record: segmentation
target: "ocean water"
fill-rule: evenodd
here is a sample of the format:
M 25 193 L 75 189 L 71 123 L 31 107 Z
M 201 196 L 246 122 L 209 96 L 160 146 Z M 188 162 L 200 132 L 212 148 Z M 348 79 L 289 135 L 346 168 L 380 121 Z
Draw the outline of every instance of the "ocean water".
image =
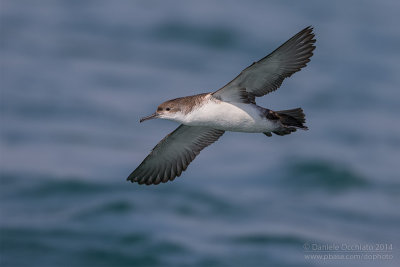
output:
M 2 0 L 0 6 L 0 266 L 350 266 L 399 266 L 400 228 L 400 104 L 400 65 L 399 2 L 394 0 L 374 1 L 315 1 L 299 2 L 273 1 L 23 1 Z M 261 134 L 226 133 L 220 140 L 202 152 L 183 175 L 172 182 L 156 186 L 141 186 L 127 182 L 126 178 L 158 141 L 178 125 L 172 122 L 157 120 L 139 124 L 139 118 L 152 113 L 158 104 L 168 99 L 218 89 L 251 63 L 263 57 L 307 25 L 314 25 L 317 40 L 315 54 L 307 67 L 287 80 L 278 91 L 257 100 L 260 105 L 276 110 L 301 107 L 305 110 L 309 131 L 301 131 L 287 136 L 267 138 Z

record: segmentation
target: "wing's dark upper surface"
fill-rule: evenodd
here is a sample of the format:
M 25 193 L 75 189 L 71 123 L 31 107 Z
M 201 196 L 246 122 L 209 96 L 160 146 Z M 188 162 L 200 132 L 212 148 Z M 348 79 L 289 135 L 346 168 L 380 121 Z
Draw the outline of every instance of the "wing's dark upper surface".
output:
M 144 160 L 130 175 L 127 180 L 141 184 L 158 184 L 161 182 L 165 183 L 170 180 L 174 180 L 176 176 L 180 176 L 181 174 L 200 152 L 203 149 L 217 140 L 225 131 L 206 127 L 199 127 L 180 125 L 178 128 L 168 135 L 158 143 Z
M 311 27 L 307 27 L 295 35 L 270 54 L 246 68 L 234 79 L 222 88 L 213 93 L 214 96 L 228 102 L 242 102 L 242 95 L 239 91 L 245 89 L 249 96 L 251 101 L 254 101 L 254 97 L 259 97 L 269 93 L 279 88 L 285 78 L 289 77 L 294 73 L 298 71 L 305 66 L 309 62 L 315 48 L 314 44 L 316 40 L 314 38 L 315 36 Z

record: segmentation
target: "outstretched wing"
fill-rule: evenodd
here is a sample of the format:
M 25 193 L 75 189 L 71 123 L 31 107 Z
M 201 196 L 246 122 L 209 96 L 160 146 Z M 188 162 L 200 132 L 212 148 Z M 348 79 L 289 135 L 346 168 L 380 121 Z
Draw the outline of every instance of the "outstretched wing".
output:
M 217 140 L 225 131 L 206 127 L 187 126 L 182 124 L 178 128 L 168 135 L 158 143 L 144 160 L 129 176 L 127 180 L 141 184 L 158 184 L 161 182 L 165 183 L 170 180 L 174 180 L 176 176 L 180 176 L 181 174 L 200 152 L 203 149 Z
M 245 69 L 234 79 L 226 85 L 217 91 L 213 93 L 213 96 L 225 101 L 236 102 L 243 102 L 243 89 L 247 94 L 246 101 L 254 102 L 254 97 L 259 97 L 269 93 L 279 88 L 285 78 L 290 76 L 304 67 L 309 62 L 315 48 L 314 43 L 316 42 L 312 27 L 307 27 L 295 35 L 270 54 L 257 62 L 254 63 Z

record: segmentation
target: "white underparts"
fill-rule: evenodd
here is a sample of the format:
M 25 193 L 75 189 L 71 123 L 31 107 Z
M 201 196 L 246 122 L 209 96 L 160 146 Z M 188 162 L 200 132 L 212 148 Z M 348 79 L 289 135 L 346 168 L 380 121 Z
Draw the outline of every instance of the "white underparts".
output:
M 260 107 L 254 104 L 232 103 L 225 102 L 209 98 L 205 103 L 195 108 L 189 113 L 185 115 L 183 114 L 177 114 L 173 120 L 177 121 L 190 126 L 206 126 L 227 131 L 246 132 L 268 132 L 276 130 L 280 125 L 274 121 L 268 120 L 262 112 Z

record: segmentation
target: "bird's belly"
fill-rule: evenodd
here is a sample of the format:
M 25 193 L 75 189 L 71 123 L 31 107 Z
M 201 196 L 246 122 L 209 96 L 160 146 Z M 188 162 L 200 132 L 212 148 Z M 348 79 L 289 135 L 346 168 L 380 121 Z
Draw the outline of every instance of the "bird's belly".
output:
M 248 132 L 264 132 L 273 130 L 276 126 L 273 122 L 265 118 L 257 108 L 257 106 L 249 104 L 233 104 L 225 102 L 221 102 L 217 104 L 212 102 L 203 106 L 196 110 L 188 114 L 187 119 L 182 123 L 192 126 L 206 126 L 227 131 Z

